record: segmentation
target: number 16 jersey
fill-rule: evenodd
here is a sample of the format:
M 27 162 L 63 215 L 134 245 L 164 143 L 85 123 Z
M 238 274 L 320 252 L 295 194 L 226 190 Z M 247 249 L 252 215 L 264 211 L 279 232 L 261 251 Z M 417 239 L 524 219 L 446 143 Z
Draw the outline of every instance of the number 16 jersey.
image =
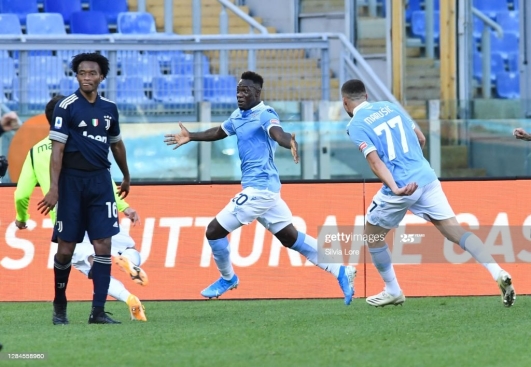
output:
M 375 151 L 391 173 L 398 187 L 402 187 L 411 182 L 416 182 L 420 188 L 438 179 L 429 163 L 424 157 L 417 135 L 414 131 L 415 123 L 401 111 L 398 106 L 389 102 L 383 101 L 374 103 L 364 102 L 353 110 L 354 115 L 347 126 L 347 133 L 353 142 L 366 157 L 370 153 Z M 382 191 L 387 194 L 392 194 L 391 190 L 384 184 Z

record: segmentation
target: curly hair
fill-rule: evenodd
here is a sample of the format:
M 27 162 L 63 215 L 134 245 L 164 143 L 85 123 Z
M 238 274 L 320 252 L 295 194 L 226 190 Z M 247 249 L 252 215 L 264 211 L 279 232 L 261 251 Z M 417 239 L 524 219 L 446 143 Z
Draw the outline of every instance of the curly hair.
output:
M 80 53 L 73 57 L 72 62 L 72 71 L 77 74 L 78 69 L 81 62 L 86 61 L 90 61 L 95 62 L 99 65 L 101 73 L 105 79 L 109 71 L 109 63 L 108 59 L 104 56 L 98 53 Z
M 50 126 L 52 125 L 53 115 L 54 110 L 57 103 L 64 98 L 66 97 L 58 93 L 58 95 L 56 95 L 49 101 L 45 107 L 45 115 L 48 122 Z
M 241 79 L 245 80 L 249 80 L 253 82 L 254 84 L 259 86 L 261 89 L 263 86 L 264 81 L 262 76 L 255 72 L 251 71 L 246 71 L 242 73 L 241 78 Z

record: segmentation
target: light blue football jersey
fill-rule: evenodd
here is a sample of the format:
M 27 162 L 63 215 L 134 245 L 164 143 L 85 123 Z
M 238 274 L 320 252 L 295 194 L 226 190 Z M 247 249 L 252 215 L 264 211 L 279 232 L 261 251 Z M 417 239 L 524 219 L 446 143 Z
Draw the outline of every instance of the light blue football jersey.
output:
M 428 161 L 424 158 L 420 144 L 414 131 L 415 123 L 401 111 L 400 107 L 390 102 L 384 101 L 372 103 L 366 102 L 359 105 L 354 111 L 354 116 L 347 126 L 347 132 L 352 141 L 366 157 L 370 153 L 375 151 L 390 171 L 399 188 L 412 182 L 416 182 L 420 188 L 432 182 L 438 178 Z M 391 190 L 384 184 L 382 191 L 387 194 L 392 194 Z
M 274 162 L 274 155 L 278 144 L 269 135 L 270 128 L 274 126 L 280 126 L 279 117 L 272 107 L 268 106 L 262 102 L 249 110 L 244 110 L 236 109 L 231 115 L 221 126 L 227 135 L 236 135 L 239 153 L 239 157 L 241 161 L 242 181 L 241 181 L 243 188 L 250 187 L 258 189 L 266 189 L 273 192 L 279 192 L 281 186 L 278 171 Z

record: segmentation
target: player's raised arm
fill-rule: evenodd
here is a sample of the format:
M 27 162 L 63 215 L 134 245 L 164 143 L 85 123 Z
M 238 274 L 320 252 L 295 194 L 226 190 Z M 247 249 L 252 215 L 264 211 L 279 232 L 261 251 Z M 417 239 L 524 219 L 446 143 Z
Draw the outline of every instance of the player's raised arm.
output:
M 178 123 L 181 130 L 180 133 L 172 134 L 166 134 L 164 142 L 169 146 L 174 145 L 176 146 L 172 149 L 176 149 L 181 146 L 191 141 L 215 141 L 223 139 L 228 136 L 228 135 L 221 125 L 201 132 L 190 132 L 186 129 L 182 123 Z

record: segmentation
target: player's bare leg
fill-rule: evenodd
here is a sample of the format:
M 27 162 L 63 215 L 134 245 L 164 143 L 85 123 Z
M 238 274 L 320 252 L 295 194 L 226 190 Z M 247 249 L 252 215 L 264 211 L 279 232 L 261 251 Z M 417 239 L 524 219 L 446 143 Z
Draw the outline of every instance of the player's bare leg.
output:
M 402 305 L 406 299 L 398 283 L 392 262 L 391 256 L 385 238 L 389 230 L 385 228 L 366 222 L 365 236 L 369 239 L 367 242 L 373 263 L 377 269 L 385 283 L 384 290 L 378 294 L 373 296 L 367 297 L 366 302 L 371 305 L 377 307 L 383 307 L 387 305 Z
M 501 294 L 502 303 L 505 307 L 509 307 L 514 304 L 516 297 L 515 291 L 510 274 L 501 268 L 487 250 L 483 242 L 474 234 L 465 230 L 459 223 L 455 217 L 443 220 L 432 220 L 432 222 L 441 233 L 449 240 L 457 244 L 472 255 L 476 261 L 484 266 L 490 273 L 493 278 L 497 283 Z

